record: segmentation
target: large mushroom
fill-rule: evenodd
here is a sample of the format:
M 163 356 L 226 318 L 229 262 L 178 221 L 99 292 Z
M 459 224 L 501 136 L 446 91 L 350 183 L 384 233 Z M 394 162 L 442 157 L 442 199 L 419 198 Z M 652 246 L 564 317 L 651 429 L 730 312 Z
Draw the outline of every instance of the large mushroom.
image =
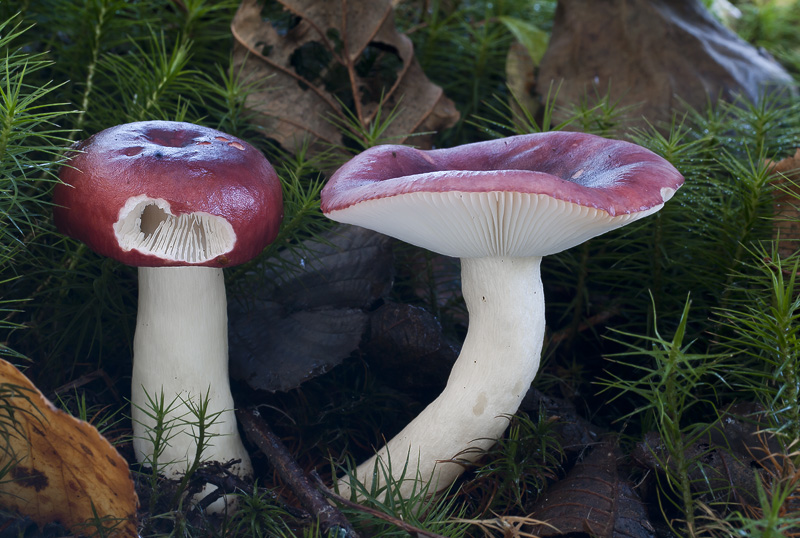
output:
M 465 468 L 453 459 L 474 460 L 502 434 L 537 372 L 545 328 L 543 291 L 540 275 L 541 259 L 658 211 L 683 183 L 683 176 L 663 158 L 637 145 L 581 133 L 551 132 L 469 144 L 453 148 L 424 151 L 402 146 L 378 146 L 361 153 L 336 171 L 322 191 L 322 211 L 331 219 L 375 230 L 438 253 L 462 259 L 462 291 L 469 313 L 469 329 L 444 391 L 396 436 L 354 472 L 357 479 L 368 486 L 383 482 L 383 474 L 390 465 L 394 480 L 406 473 L 401 493 L 410 494 L 415 477 L 432 483 L 432 492 L 448 486 Z M 338 485 L 348 495 L 351 487 L 345 477 Z
M 240 460 L 232 469 L 240 476 L 252 475 L 252 466 L 237 429 L 228 375 L 228 360 L 226 296 L 222 269 L 251 260 L 275 239 L 282 217 L 282 195 L 278 175 L 262 153 L 242 140 L 213 129 L 182 122 L 150 121 L 120 125 L 105 130 L 77 144 L 60 174 L 61 182 L 54 190 L 54 219 L 59 231 L 82 241 L 98 253 L 139 268 L 139 300 L 135 335 L 132 386 L 133 445 L 138 462 L 152 463 L 153 447 L 146 432 L 155 426 L 148 401 L 162 399 L 171 410 L 166 419 L 171 425 L 168 444 L 158 458 L 167 476 L 179 476 L 195 458 L 195 436 L 185 422 L 191 420 L 190 407 L 207 400 L 207 417 L 215 419 L 207 434 L 213 436 L 202 459 L 224 462 Z

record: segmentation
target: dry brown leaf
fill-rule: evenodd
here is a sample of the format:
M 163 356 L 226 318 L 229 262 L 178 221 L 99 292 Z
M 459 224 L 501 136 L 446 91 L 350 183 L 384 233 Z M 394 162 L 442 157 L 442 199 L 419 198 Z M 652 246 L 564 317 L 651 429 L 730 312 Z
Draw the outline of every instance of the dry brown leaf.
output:
M 136 536 L 135 516 L 138 502 L 127 463 L 108 441 L 92 426 L 54 407 L 23 374 L 7 361 L 0 360 L 0 383 L 9 388 L 0 411 L 2 425 L 8 434 L 0 440 L 0 468 L 10 465 L 10 469 L 0 483 L 0 506 L 29 517 L 39 525 L 57 521 L 76 532 L 90 534 L 92 530 L 90 520 L 98 516 L 114 536 Z
M 243 380 L 254 389 L 270 391 L 289 391 L 337 366 L 358 347 L 368 325 L 368 309 L 391 288 L 393 259 L 391 251 L 392 240 L 387 236 L 359 227 L 340 225 L 322 234 L 319 238 L 304 240 L 297 249 L 286 249 L 281 255 L 281 263 L 255 267 L 253 271 L 261 274 L 257 287 L 240 291 L 229 304 L 229 322 L 230 372 L 232 377 Z M 289 271 L 283 270 L 286 265 L 293 268 Z
M 615 439 L 608 439 L 593 447 L 586 457 L 577 463 L 565 478 L 552 485 L 533 509 L 532 518 L 550 523 L 551 529 L 535 525 L 531 531 L 543 537 L 583 534 L 599 538 L 654 538 L 655 531 L 648 519 L 646 511 L 635 490 L 620 475 L 617 462 L 620 457 L 620 452 Z
M 263 20 L 261 7 L 257 0 L 243 0 L 231 25 L 235 40 L 234 63 L 250 81 L 257 81 L 258 89 L 247 98 L 247 106 L 258 113 L 257 121 L 264 129 L 266 136 L 275 140 L 290 152 L 295 152 L 307 139 L 329 145 L 343 146 L 346 140 L 334 123 L 346 123 L 348 116 L 344 107 L 352 111 L 360 125 L 367 128 L 377 121 L 377 115 L 384 121 L 398 105 L 399 113 L 380 138 L 401 144 L 409 134 L 441 130 L 455 124 L 460 114 L 440 88 L 427 79 L 416 59 L 410 39 L 395 30 L 391 0 L 343 0 L 324 2 L 313 0 L 278 0 L 294 16 L 293 23 L 283 26 Z M 412 142 L 418 146 L 426 146 L 425 138 L 415 137 Z
M 744 505 L 759 505 L 760 501 L 757 492 L 757 483 L 760 477 L 755 472 L 761 465 L 758 461 L 765 445 L 769 453 L 778 453 L 781 449 L 775 438 L 761 435 L 767 425 L 765 419 L 766 411 L 760 404 L 741 402 L 728 407 L 703 435 L 695 437 L 693 441 L 685 446 L 684 457 L 690 464 L 686 470 L 693 488 L 701 501 L 717 506 L 735 502 Z M 671 474 L 676 472 L 675 459 L 670 456 L 660 435 L 656 432 L 648 432 L 632 451 L 631 456 L 634 463 L 655 472 L 664 473 L 669 466 Z

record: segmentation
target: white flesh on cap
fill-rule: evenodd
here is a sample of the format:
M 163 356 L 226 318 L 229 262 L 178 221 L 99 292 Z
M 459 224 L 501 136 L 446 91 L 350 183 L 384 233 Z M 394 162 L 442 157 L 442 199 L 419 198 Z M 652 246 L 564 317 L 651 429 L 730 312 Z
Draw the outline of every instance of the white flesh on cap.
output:
M 115 234 L 120 248 L 127 251 L 135 249 L 143 253 L 152 255 L 165 259 L 190 263 L 202 263 L 230 251 L 235 241 L 236 236 L 232 226 L 225 219 L 203 212 L 198 212 L 176 216 L 172 214 L 169 203 L 165 200 L 152 198 L 143 195 L 132 197 L 127 200 L 114 227 Z
M 236 458 L 243 461 L 232 470 L 239 476 L 252 475 L 252 465 L 239 435 L 229 383 L 226 295 L 222 270 L 208 267 L 174 267 L 158 268 L 140 267 L 137 323 L 134 339 L 134 356 L 132 384 L 133 445 L 138 462 L 153 463 L 153 445 L 148 439 L 155 425 L 148 401 L 163 398 L 165 406 L 173 406 L 165 419 L 174 426 L 167 431 L 168 447 L 157 457 L 165 475 L 171 478 L 179 477 L 194 460 L 197 447 L 192 429 L 181 424 L 194 419 L 184 401 L 196 406 L 206 399 L 208 403 L 207 416 L 217 416 L 206 434 L 212 436 L 209 447 L 202 455 L 202 460 L 225 462 Z
M 462 291 L 469 313 L 469 328 L 459 357 L 452 370 L 444 391 L 380 451 L 357 468 L 356 477 L 369 489 L 376 480 L 379 486 L 385 484 L 384 475 L 391 463 L 391 476 L 396 480 L 405 473 L 400 492 L 407 499 L 415 488 L 414 480 L 419 479 L 431 484 L 430 494 L 448 486 L 465 469 L 460 464 L 445 462 L 452 459 L 474 461 L 500 437 L 507 426 L 509 417 L 516 412 L 538 369 L 545 328 L 544 297 L 540 275 L 540 257 L 524 258 L 462 258 Z M 347 477 L 339 482 L 341 494 L 349 498 L 350 489 Z
M 373 457 L 357 467 L 356 476 L 369 490 L 375 482 L 383 484 L 390 463 L 393 480 L 405 477 L 399 492 L 406 498 L 412 493 L 417 477 L 431 484 L 430 494 L 447 487 L 465 468 L 448 460 L 474 461 L 500 437 L 536 375 L 545 332 L 544 301 L 540 272 L 541 257 L 564 250 L 658 211 L 662 204 L 636 212 L 617 215 L 544 195 L 497 191 L 476 193 L 454 191 L 446 192 L 414 192 L 369 200 L 326 214 L 335 221 L 362 226 L 444 255 L 462 258 L 462 292 L 469 311 L 469 328 L 462 349 L 443 393 Z M 346 477 L 339 480 L 340 493 L 350 496 L 350 484 Z M 674 193 L 674 189 L 662 189 L 661 196 L 666 202 Z

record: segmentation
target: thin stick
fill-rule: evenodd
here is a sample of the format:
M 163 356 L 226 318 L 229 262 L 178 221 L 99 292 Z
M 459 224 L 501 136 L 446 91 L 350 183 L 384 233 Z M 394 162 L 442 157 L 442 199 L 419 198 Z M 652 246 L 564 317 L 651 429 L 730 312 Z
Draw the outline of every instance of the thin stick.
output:
M 381 519 L 390 523 L 414 536 L 429 538 L 448 538 L 446 537 L 420 528 L 407 523 L 402 520 L 389 515 L 372 508 L 364 506 L 349 500 L 335 493 L 328 488 L 316 472 L 311 472 L 312 476 L 317 484 L 317 488 L 326 496 L 334 501 L 350 508 L 358 510 L 368 514 L 376 518 Z
M 568 339 L 576 334 L 589 329 L 595 326 L 606 322 L 619 313 L 619 309 L 613 305 L 611 308 L 600 312 L 586 319 L 575 328 L 567 328 L 552 334 L 547 342 L 550 344 L 559 343 Z
M 252 442 L 266 455 L 274 469 L 287 484 L 305 509 L 313 516 L 317 517 L 323 531 L 323 535 L 327 536 L 330 529 L 338 528 L 345 531 L 347 538 L 358 538 L 358 535 L 349 522 L 341 512 L 328 502 L 319 490 L 313 485 L 278 437 L 272 431 L 255 408 L 236 412 L 239 421 L 243 428 L 248 439 Z

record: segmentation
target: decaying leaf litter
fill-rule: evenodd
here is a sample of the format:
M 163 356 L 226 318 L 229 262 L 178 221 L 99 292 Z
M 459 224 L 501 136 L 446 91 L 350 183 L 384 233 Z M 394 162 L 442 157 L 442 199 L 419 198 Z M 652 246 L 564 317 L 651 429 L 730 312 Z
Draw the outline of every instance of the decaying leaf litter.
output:
M 262 41 L 254 41 L 247 30 L 248 25 L 239 18 L 248 6 L 246 1 L 241 7 L 232 27 L 239 51 L 240 66 L 251 66 L 254 58 L 261 60 L 264 64 L 252 69 L 255 79 L 266 80 L 266 88 L 271 88 L 270 79 L 279 79 L 283 88 L 298 87 L 303 97 L 295 110 L 296 117 L 279 118 L 289 108 L 286 101 L 276 100 L 270 89 L 254 101 L 266 102 L 279 101 L 279 105 L 272 110 L 279 119 L 269 118 L 269 114 L 258 114 L 267 132 L 289 133 L 291 135 L 276 141 L 286 148 L 298 149 L 307 143 L 309 135 L 340 147 L 347 147 L 349 152 L 359 148 L 366 138 L 363 132 L 354 133 L 357 140 L 350 141 L 335 128 L 337 120 L 318 121 L 322 118 L 339 117 L 339 121 L 346 121 L 347 114 L 343 110 L 355 110 L 355 117 L 362 126 L 369 126 L 378 116 L 378 109 L 384 118 L 391 114 L 392 110 L 402 110 L 404 114 L 398 114 L 397 119 L 405 119 L 405 98 L 397 98 L 404 93 L 398 90 L 404 77 L 417 72 L 408 58 L 414 58 L 403 36 L 387 25 L 386 21 L 391 20 L 391 6 L 387 3 L 384 10 L 372 10 L 356 3 L 350 2 L 348 14 L 358 14 L 359 17 L 342 16 L 342 11 L 336 12 L 339 4 L 330 12 L 323 8 L 315 12 L 313 3 L 285 3 L 295 16 L 300 22 L 288 31 L 300 28 L 292 37 L 292 45 L 282 46 L 285 42 L 280 39 L 282 30 L 271 32 L 262 26 L 258 28 Z M 614 470 L 620 459 L 613 441 L 588 440 L 584 429 L 584 434 L 572 449 L 570 457 L 563 464 L 564 478 L 556 481 L 553 492 L 566 491 L 565 495 L 579 499 L 578 508 L 575 512 L 562 511 L 563 507 L 555 509 L 562 524 L 561 531 L 590 533 L 599 535 L 646 536 L 652 527 L 645 519 L 636 519 L 636 529 L 624 528 L 623 508 L 635 514 L 638 501 L 626 493 L 625 487 L 620 485 L 629 472 L 630 461 L 623 461 L 622 470 Z M 395 138 L 396 134 L 404 134 L 417 130 L 428 131 L 439 130 L 455 121 L 456 116 L 436 111 L 441 108 L 442 94 L 437 94 L 430 83 L 420 106 L 409 119 L 411 128 L 392 130 L 393 122 L 389 130 L 380 133 L 380 140 L 393 142 L 403 138 Z M 381 74 L 372 84 L 353 83 L 364 70 L 363 58 L 376 53 L 363 43 L 370 43 L 373 35 L 385 40 L 374 40 L 388 47 L 389 51 L 381 50 L 388 57 L 387 64 L 394 69 L 401 63 L 402 67 L 397 71 L 407 74 L 402 76 Z M 375 291 L 372 305 L 364 303 L 357 305 L 353 318 L 357 322 L 351 325 L 346 332 L 348 342 L 340 347 L 345 355 L 360 332 L 365 332 L 364 315 L 373 316 L 374 301 L 387 301 L 386 291 L 380 289 Z M 617 484 L 602 494 L 607 516 L 600 512 L 581 517 L 580 512 L 592 505 L 589 497 L 581 493 L 580 480 Z M 566 430 L 585 428 L 576 425 L 584 423 L 579 414 L 565 413 L 562 406 L 529 408 L 533 414 L 545 409 L 549 421 L 560 429 Z M 746 435 L 723 430 L 722 437 L 716 440 L 719 444 L 712 444 L 712 452 L 735 443 L 752 448 L 752 434 Z M 313 69 L 309 69 L 307 63 L 313 54 L 324 49 L 334 60 L 327 65 L 333 68 L 320 68 L 321 72 L 328 72 L 323 76 L 314 77 Z M 434 340 L 448 341 L 448 337 L 441 334 L 441 327 L 426 320 L 422 325 Z M 739 479 L 729 473 L 723 478 L 734 484 L 734 488 L 752 488 L 752 481 L 745 481 L 740 485 Z M 314 279 L 323 287 L 327 280 L 324 271 L 310 271 L 307 278 Z M 650 436 L 645 439 L 652 444 L 641 447 L 645 455 L 657 450 L 658 440 Z M 522 526 L 506 526 L 506 532 L 522 536 L 531 528 Z M 313 365 L 303 366 L 299 370 L 315 374 L 324 372 L 329 366 L 318 367 Z M 636 461 L 657 472 L 658 462 L 649 459 L 645 456 Z M 327 25 L 321 21 L 334 21 L 329 27 L 338 29 L 324 36 L 319 30 Z M 429 118 L 439 115 L 440 119 L 435 129 L 425 124 Z M 375 89 L 382 88 L 386 106 L 379 109 L 376 105 L 381 94 Z M 352 44 L 347 45 L 341 36 L 352 34 L 362 38 L 352 40 Z M 744 465 L 758 465 L 759 458 L 751 459 L 743 456 Z M 408 140 L 411 144 L 424 143 L 424 137 L 414 137 Z M 345 264 L 353 261 L 345 251 L 340 255 Z M 537 510 L 553 513 L 554 508 L 540 505 Z M 313 320 L 311 316 L 312 323 L 300 324 L 305 332 L 312 329 Z M 589 427 L 590 439 L 599 432 L 597 427 Z M 335 297 L 337 292 L 334 287 L 322 296 Z M 298 308 L 291 304 L 282 306 L 283 312 Z M 419 354 L 423 363 L 430 357 L 423 350 Z M 422 79 L 415 73 L 409 80 L 418 82 Z M 583 330 L 592 330 L 594 325 L 583 325 Z M 273 123 L 267 123 L 268 120 L 281 122 L 279 128 Z M 259 26 L 254 16 L 250 22 L 255 26 Z M 613 463 L 610 454 L 618 454 Z M 237 35 L 237 24 L 240 25 L 241 34 Z M 265 112 L 256 106 L 251 106 L 254 110 Z M 242 56 L 242 49 L 250 51 Z M 392 53 L 393 48 L 403 53 Z M 312 311 L 321 305 L 312 305 Z M 309 305 L 301 304 L 299 308 L 305 308 Z M 271 56 L 277 47 L 276 57 Z M 422 350 L 426 342 L 420 342 Z M 703 447 L 698 454 L 709 448 Z M 285 58 L 294 58 L 287 63 Z M 293 382 L 284 382 L 285 387 Z M 256 8 L 250 3 L 249 9 Z M 381 46 L 373 45 L 380 51 Z M 249 36 L 250 41 L 241 36 Z M 446 116 L 446 120 L 441 120 L 441 116 Z M 385 262 L 385 258 L 381 258 L 381 264 Z M 419 335 L 415 331 L 411 337 Z M 300 379 L 305 378 L 301 371 Z M 285 63 L 278 62 L 281 57 Z M 343 80 L 346 84 L 338 85 Z M 243 303 L 248 303 L 245 296 Z M 535 508 L 532 504 L 527 509 Z M 315 110 L 319 113 L 308 113 Z M 602 464 L 597 466 L 598 459 Z
M 248 96 L 248 106 L 258 114 L 258 124 L 287 151 L 296 152 L 307 140 L 343 149 L 363 146 L 366 141 L 357 130 L 377 128 L 391 116 L 392 120 L 379 134 L 381 142 L 402 143 L 408 140 L 415 145 L 426 145 L 431 140 L 412 134 L 437 132 L 453 125 L 460 118 L 453 102 L 445 96 L 441 88 L 428 80 L 415 57 L 411 40 L 395 28 L 392 2 L 342 2 L 284 1 L 281 5 L 297 18 L 283 28 L 261 19 L 261 6 L 254 0 L 248 0 L 241 4 L 231 26 L 234 38 L 234 63 L 247 72 L 248 79 L 260 82 L 259 89 Z

